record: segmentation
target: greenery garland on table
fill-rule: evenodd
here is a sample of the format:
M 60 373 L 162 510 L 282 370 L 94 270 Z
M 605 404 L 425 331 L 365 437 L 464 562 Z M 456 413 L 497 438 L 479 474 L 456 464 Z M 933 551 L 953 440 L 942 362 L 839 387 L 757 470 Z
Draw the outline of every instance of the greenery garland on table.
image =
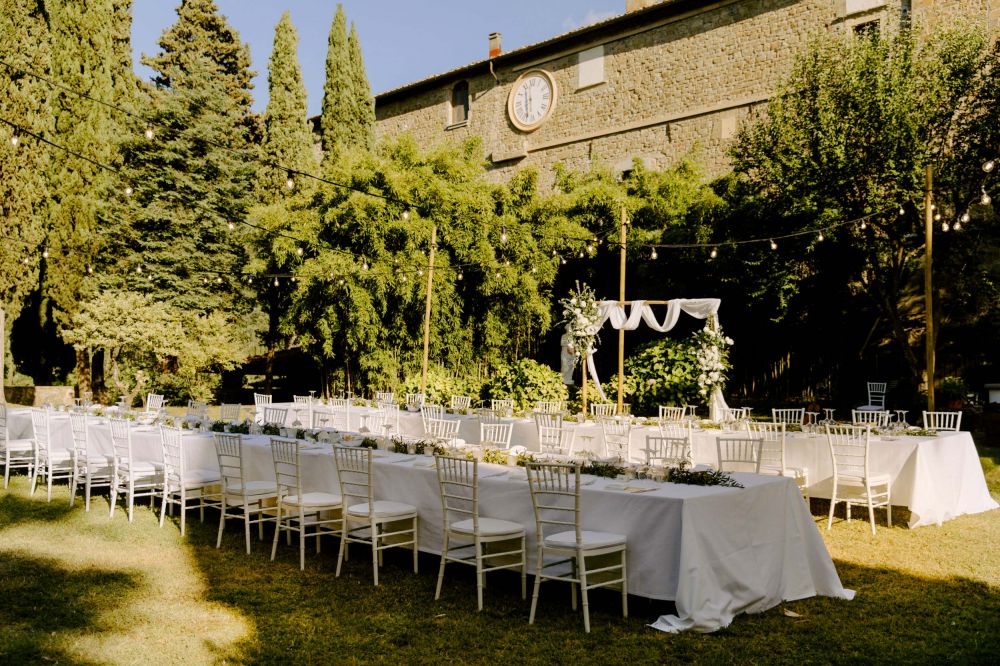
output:
M 745 487 L 725 472 L 713 470 L 690 470 L 684 465 L 674 468 L 668 468 L 666 477 L 666 481 L 671 483 L 702 486 L 713 486 L 739 488 Z
M 280 435 L 281 430 L 279 426 L 275 424 L 268 423 L 261 426 L 261 434 L 268 436 L 276 436 Z

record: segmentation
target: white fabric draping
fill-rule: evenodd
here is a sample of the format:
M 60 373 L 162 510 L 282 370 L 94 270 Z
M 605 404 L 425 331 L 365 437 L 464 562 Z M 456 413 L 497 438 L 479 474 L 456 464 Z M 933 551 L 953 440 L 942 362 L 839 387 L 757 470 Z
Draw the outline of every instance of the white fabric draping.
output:
M 607 321 L 614 329 L 630 331 L 637 329 L 641 321 L 655 331 L 664 333 L 675 327 L 682 312 L 698 319 L 716 318 L 722 299 L 707 298 L 705 299 L 673 299 L 667 302 L 667 310 L 662 322 L 658 321 L 650 305 L 644 300 L 631 301 L 628 316 L 624 306 L 618 301 L 605 300 L 598 303 L 598 311 L 601 317 L 600 323 L 588 330 L 591 335 L 596 335 Z M 604 401 L 607 399 L 600 382 L 594 361 L 595 348 L 591 345 L 586 354 L 587 370 L 600 399 Z M 710 418 L 714 419 L 729 409 L 720 388 L 716 388 L 709 400 Z M 561 341 L 563 350 L 562 373 L 565 381 L 567 374 L 567 355 L 570 354 L 567 341 L 570 336 L 564 335 Z M 572 377 L 572 365 L 568 365 L 568 377 Z

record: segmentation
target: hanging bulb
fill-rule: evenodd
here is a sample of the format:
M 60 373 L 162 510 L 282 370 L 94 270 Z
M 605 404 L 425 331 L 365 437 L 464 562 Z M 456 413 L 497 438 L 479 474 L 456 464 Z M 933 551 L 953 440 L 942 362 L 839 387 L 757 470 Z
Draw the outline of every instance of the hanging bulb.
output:
M 126 185 L 124 189 L 124 194 L 127 196 L 131 196 L 133 193 L 133 189 L 130 185 Z
M 297 276 L 294 275 L 290 278 L 292 282 L 297 282 Z
M 962 228 L 962 224 L 960 220 L 955 222 L 953 226 L 953 230 L 957 232 L 961 230 Z
M 498 279 L 501 277 L 501 273 L 498 269 L 495 274 L 495 278 Z
M 147 126 L 144 133 L 147 140 L 152 140 L 154 137 L 154 128 L 151 126 Z
M 770 241 L 770 246 L 771 250 L 776 250 L 778 249 L 778 245 L 776 243 L 772 238 Z
M 501 243 L 506 243 L 508 238 L 507 236 L 506 229 L 504 226 L 501 234 L 500 239 Z
M 504 265 L 509 267 L 510 266 L 510 262 L 509 260 L 505 260 L 504 263 Z
M 405 283 L 406 281 L 407 283 L 407 277 L 405 274 L 401 276 L 401 281 Z
M 531 271 L 533 274 L 537 273 L 537 268 L 536 266 L 532 266 Z
M 220 275 L 219 277 L 217 277 L 216 282 L 217 284 L 221 284 L 223 283 L 223 279 Z
M 141 265 L 137 265 L 136 270 L 137 273 L 141 274 L 143 271 L 142 267 Z
M 409 219 L 409 212 L 408 210 L 404 210 L 402 213 L 402 219 L 405 221 Z
M 557 253 L 555 249 L 553 249 L 551 253 L 553 257 L 556 257 L 557 255 Z
M 203 284 L 208 284 L 208 279 L 207 277 L 203 277 Z
M 650 259 L 653 260 L 657 260 L 658 258 L 658 254 L 656 248 L 654 247 L 651 252 Z
M 587 250 L 588 254 L 593 254 L 595 249 L 593 245 L 592 244 L 588 244 L 587 246 Z
M 941 219 L 941 215 L 938 211 L 938 213 L 935 213 L 934 218 L 935 221 L 940 221 Z
M 231 231 L 234 230 L 235 226 L 234 222 L 230 221 L 228 221 L 227 225 L 229 230 Z
M 340 278 L 338 282 L 339 285 L 342 286 L 345 284 L 345 280 L 344 278 Z
M 275 277 L 273 284 L 276 287 L 278 287 L 280 283 L 278 277 Z
M 860 228 L 861 230 L 865 230 L 867 229 L 867 225 L 866 221 L 862 221 L 860 224 Z
M 248 284 L 253 284 L 253 276 L 248 276 L 247 280 L 248 282 Z
M 49 255 L 47 248 L 43 248 L 42 257 L 46 259 L 48 259 Z
M 461 271 L 458 273 L 457 280 L 462 281 L 464 278 L 464 273 Z
M 419 270 L 418 268 L 418 276 L 421 277 L 423 276 L 423 271 L 421 267 Z
M 819 230 L 817 237 L 817 240 L 821 242 L 825 240 L 825 237 L 822 231 L 823 230 Z
M 285 185 L 286 189 L 291 190 L 295 188 L 295 183 L 291 173 L 289 173 L 286 178 Z
M 936 212 L 937 208 L 936 204 L 931 203 L 931 210 Z
M 364 258 L 363 257 L 362 269 L 366 271 L 369 270 L 369 265 L 366 259 Z
M 969 212 L 965 212 L 961 215 L 960 219 L 960 223 L 967 223 L 969 222 L 971 218 Z M 958 228 L 958 223 L 956 223 L 956 228 Z
M 10 142 L 12 146 L 16 148 L 19 144 L 20 140 L 18 135 L 15 134 L 10 137 Z
M 561 264 L 564 265 L 567 263 L 565 258 L 560 258 L 561 260 Z
M 984 172 L 989 173 L 993 171 L 996 165 L 996 161 L 994 159 L 990 159 L 983 164 L 982 168 Z
M 303 248 L 302 247 L 298 247 L 296 250 L 296 254 L 300 257 L 302 257 L 304 252 Z
M 578 254 L 578 258 L 582 259 L 584 257 L 584 253 L 581 249 Z
M 990 204 L 992 200 L 989 194 L 985 190 L 985 188 L 982 188 L 982 195 L 980 201 L 982 205 L 986 206 Z
M 93 266 L 89 265 L 87 267 L 87 273 L 89 274 L 93 274 L 94 271 Z
M 28 257 L 25 257 L 22 261 L 23 264 L 28 265 L 29 265 L 30 261 Z
M 905 215 L 905 210 L 903 206 L 901 205 L 899 209 L 899 215 Z
M 943 232 L 948 232 L 950 228 L 950 224 L 946 221 L 942 223 L 941 228 Z
M 710 253 L 710 258 L 714 259 L 717 257 L 718 253 L 717 248 L 712 248 L 711 252 Z

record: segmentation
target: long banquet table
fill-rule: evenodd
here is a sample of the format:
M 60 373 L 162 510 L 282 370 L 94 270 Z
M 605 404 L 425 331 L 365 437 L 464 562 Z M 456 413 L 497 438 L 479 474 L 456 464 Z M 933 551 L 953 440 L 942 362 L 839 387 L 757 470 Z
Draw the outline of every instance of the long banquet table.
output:
M 962 515 L 978 513 L 998 508 L 998 504 L 990 495 L 971 434 L 965 431 L 927 436 L 872 437 L 871 464 L 875 473 L 889 473 L 891 478 L 891 496 L 893 505 L 906 507 L 910 510 L 909 528 L 937 524 Z M 786 466 L 809 469 L 809 495 L 829 499 L 832 489 L 832 465 L 827 438 L 820 434 L 788 433 L 786 443 Z M 738 434 L 717 429 L 697 430 L 692 435 L 692 454 L 694 464 L 715 465 L 718 460 L 716 442 L 717 437 Z M 605 443 L 601 427 L 595 423 L 565 423 L 576 430 L 574 451 L 604 455 Z M 540 451 L 534 421 L 524 418 L 509 418 L 513 426 L 512 445 L 524 446 L 528 451 Z M 631 430 L 629 452 L 631 460 L 643 461 L 647 435 L 658 435 L 657 427 L 637 426 Z M 460 421 L 459 436 L 470 444 L 479 442 L 479 418 L 472 415 L 448 415 Z M 424 434 L 420 414 L 403 411 L 400 416 L 400 435 L 418 437 Z M 309 404 L 280 403 L 279 407 L 288 408 L 285 424 L 309 424 Z M 364 407 L 352 407 L 349 411 L 351 430 L 359 430 L 375 410 Z M 329 411 L 328 407 L 316 405 L 312 409 Z
M 630 482 L 629 486 L 647 486 L 648 492 L 631 492 L 605 479 L 586 476 L 580 495 L 585 528 L 623 533 L 628 537 L 628 592 L 649 598 L 674 600 L 677 614 L 659 618 L 653 626 L 666 631 L 714 631 L 726 626 L 740 612 L 761 612 L 782 602 L 820 595 L 849 599 L 855 594 L 843 587 L 814 522 L 791 479 L 735 473 L 745 488 L 700 487 L 647 481 Z M 374 467 L 375 491 L 380 497 L 408 502 L 418 507 L 420 550 L 438 554 L 441 542 L 441 508 L 432 458 L 377 451 Z M 527 526 L 529 560 L 534 556 L 533 514 L 527 485 L 519 471 L 483 463 L 480 467 L 480 500 L 483 514 L 518 522 Z M 337 490 L 336 468 L 329 444 L 308 444 L 301 454 L 311 459 L 303 466 L 305 490 Z M 250 478 L 273 479 L 273 468 L 266 436 L 244 437 L 247 469 Z M 191 431 L 183 438 L 188 467 L 217 468 L 211 434 Z M 159 435 L 154 427 L 136 426 L 132 435 L 135 457 L 158 460 Z M 54 446 L 70 446 L 68 417 L 56 413 L 50 422 Z M 90 440 L 104 451 L 111 451 L 109 425 L 96 418 L 89 427 Z

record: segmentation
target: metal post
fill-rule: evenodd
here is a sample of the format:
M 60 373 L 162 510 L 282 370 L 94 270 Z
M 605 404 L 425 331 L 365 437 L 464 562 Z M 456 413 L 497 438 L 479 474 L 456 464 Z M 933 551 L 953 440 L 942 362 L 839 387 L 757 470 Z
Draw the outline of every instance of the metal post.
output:
M 420 393 L 426 395 L 426 388 L 429 358 L 429 342 L 430 324 L 432 301 L 432 289 L 434 265 L 436 246 L 436 234 L 437 230 L 435 225 L 432 229 L 429 257 L 428 275 L 427 279 L 424 324 L 423 350 L 422 371 L 420 389 Z
M 933 291 L 932 268 L 933 232 L 934 215 L 933 210 L 933 185 L 932 166 L 928 164 L 926 168 L 926 178 L 924 204 L 925 232 L 925 285 L 926 366 L 928 410 L 935 411 L 935 336 L 933 317 Z

